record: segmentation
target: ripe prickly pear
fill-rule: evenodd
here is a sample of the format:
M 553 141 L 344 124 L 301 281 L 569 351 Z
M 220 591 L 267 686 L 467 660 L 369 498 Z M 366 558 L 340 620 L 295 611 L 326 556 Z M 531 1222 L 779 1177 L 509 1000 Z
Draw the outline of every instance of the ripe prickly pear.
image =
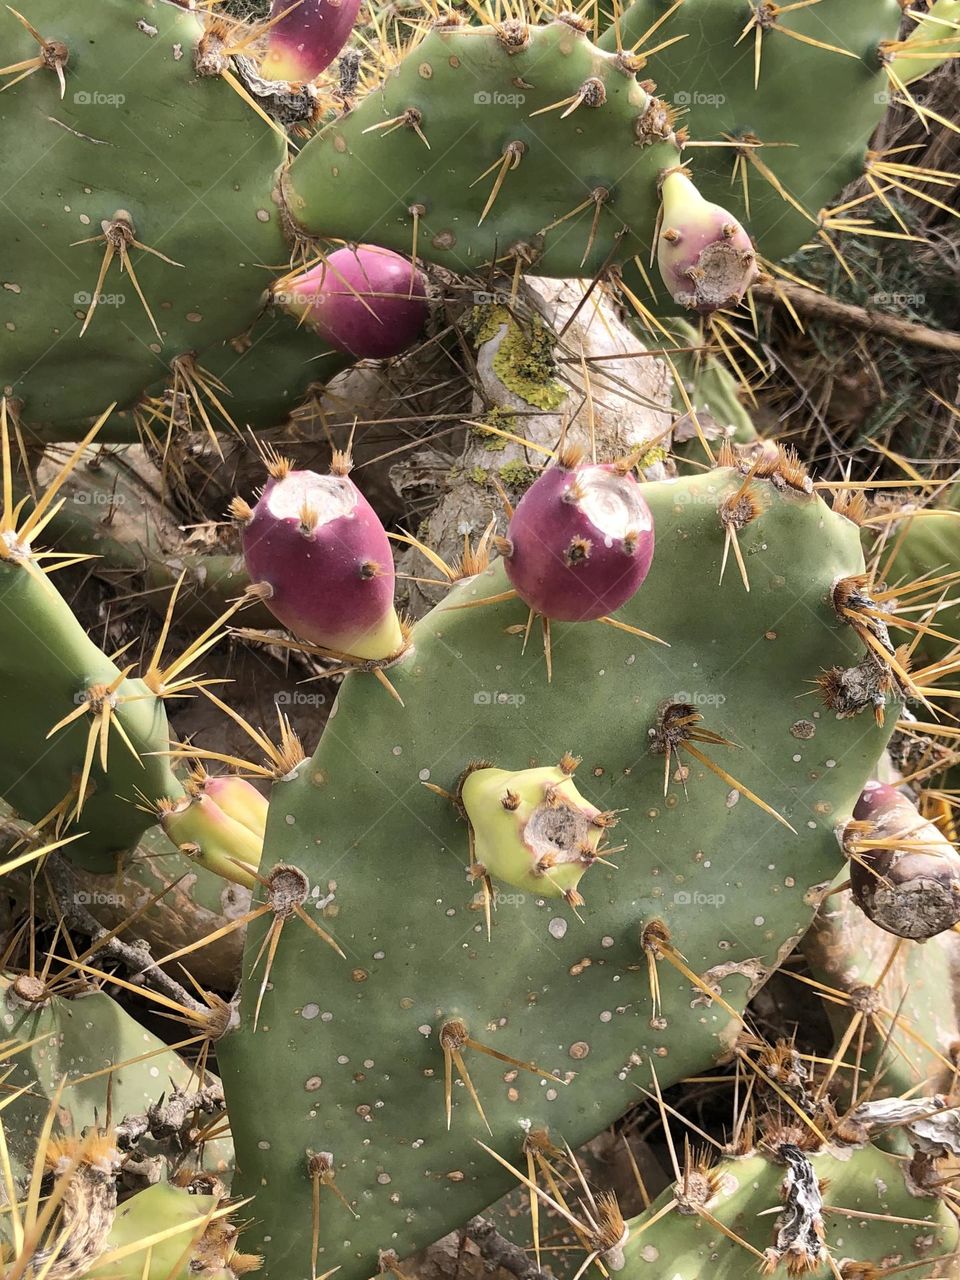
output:
M 428 311 L 424 276 L 405 258 L 389 250 L 369 245 L 342 248 L 302 275 L 287 282 L 277 301 L 316 330 L 332 347 L 358 358 L 385 358 L 399 354 L 414 342 L 426 322 Z
M 629 470 L 618 464 L 586 464 L 569 452 L 541 474 L 521 499 L 510 521 L 507 540 L 501 545 L 510 582 L 524 602 L 543 617 L 560 621 L 588 621 L 607 616 L 631 598 L 647 576 L 654 550 L 653 518 L 639 487 Z
M 273 0 L 268 43 L 262 66 L 264 75 L 271 79 L 298 82 L 311 81 L 330 65 L 349 37 L 360 7 L 360 0 Z
M 843 832 L 843 845 L 850 857 L 850 875 L 853 897 L 866 916 L 877 926 L 899 937 L 924 940 L 953 927 L 960 919 L 960 856 L 945 835 L 931 822 L 920 815 L 911 801 L 895 787 L 877 782 L 868 782 L 854 810 L 854 821 Z
M 683 168 L 677 168 L 664 175 L 661 186 L 661 222 L 657 244 L 658 262 L 662 278 L 675 302 L 704 314 L 738 303 L 757 275 L 756 256 L 750 237 L 736 219 L 725 209 L 704 199 Z
M 294 470 L 281 458 L 270 465 L 270 477 L 254 509 L 237 500 L 231 508 L 243 522 L 242 549 L 252 583 L 259 584 L 265 604 L 279 621 L 301 639 L 346 658 L 367 661 L 387 660 L 402 651 L 405 642 L 394 606 L 395 573 L 390 545 L 385 530 L 374 510 L 349 478 L 350 460 L 345 454 L 335 454 L 330 475 Z

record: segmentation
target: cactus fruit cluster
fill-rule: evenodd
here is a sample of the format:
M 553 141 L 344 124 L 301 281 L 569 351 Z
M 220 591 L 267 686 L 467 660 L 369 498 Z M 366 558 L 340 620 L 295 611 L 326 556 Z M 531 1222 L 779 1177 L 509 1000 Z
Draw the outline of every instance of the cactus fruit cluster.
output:
M 790 444 L 758 440 L 729 371 L 763 362 L 747 341 L 757 283 L 775 292 L 782 260 L 806 242 L 830 252 L 910 166 L 869 147 L 889 97 L 959 52 L 954 0 L 906 11 L 896 0 L 637 0 L 626 9 L 424 5 L 423 15 L 356 0 L 278 0 L 258 18 L 237 6 L 145 0 L 28 0 L 0 17 L 0 717 L 7 733 L 0 763 L 0 1277 L 4 1280 L 208 1280 L 409 1277 L 407 1258 L 475 1218 L 523 1205 L 500 1249 L 516 1275 L 664 1277 L 948 1275 L 960 1251 L 955 1013 L 945 1010 L 960 909 L 957 801 L 956 507 L 915 471 L 922 497 L 880 508 L 867 478 L 825 484 Z M 371 425 L 400 424 L 393 456 L 430 440 L 425 421 L 524 453 L 465 480 L 483 491 L 483 521 L 455 520 L 457 559 L 380 507 L 376 484 L 351 455 Z M 562 344 L 579 313 L 598 328 L 627 318 L 640 361 L 663 374 L 658 400 L 622 378 L 617 390 L 669 422 L 621 452 L 603 434 L 606 359 Z M 396 363 L 396 400 L 371 424 L 341 394 L 357 362 L 394 360 L 418 344 L 442 350 L 479 391 L 469 406 L 410 392 Z M 576 1153 L 613 1127 L 635 1174 L 630 1208 Z M 287 681 L 274 719 L 253 712 L 228 664 L 238 650 Z M 528 304 L 529 276 L 572 282 L 579 302 L 561 327 Z M 630 1121 L 639 1105 L 656 1118 L 664 1160 L 648 1188 Z M 775 1021 L 776 994 L 791 986 L 822 1002 L 819 1052 L 806 1046 L 805 1009 Z M 724 1104 L 697 1120 L 683 1089 L 703 1082 Z M 439 602 L 408 617 L 409 584 L 427 584 Z M 577 367 L 584 396 L 574 405 L 564 369 Z M 466 478 L 449 474 L 437 486 L 449 501 Z M 178 501 L 174 534 L 153 519 Z M 211 515 L 207 492 L 236 492 Z

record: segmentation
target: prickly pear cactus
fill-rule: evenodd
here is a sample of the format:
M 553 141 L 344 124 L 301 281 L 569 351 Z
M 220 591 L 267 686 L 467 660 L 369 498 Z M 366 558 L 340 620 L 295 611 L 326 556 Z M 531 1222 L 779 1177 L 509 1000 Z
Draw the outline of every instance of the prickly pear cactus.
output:
M 291 216 L 312 235 L 365 237 L 375 225 L 378 243 L 399 251 L 418 253 L 453 270 L 481 270 L 497 259 L 553 276 L 590 275 L 613 258 L 621 262 L 640 252 L 648 255 L 658 213 L 658 172 L 679 162 L 673 115 L 638 82 L 631 58 L 599 51 L 585 33 L 586 24 L 572 16 L 537 28 L 519 20 L 477 29 L 442 20 L 409 53 L 397 71 L 345 118 L 334 121 L 306 146 L 284 177 L 284 194 Z
M 236 1248 L 237 1227 L 216 1213 L 220 1198 L 168 1183 L 158 1183 L 139 1192 L 119 1207 L 115 1214 L 100 1257 L 94 1260 L 94 1275 L 101 1280 L 190 1280 L 199 1274 L 212 1280 L 231 1280 L 257 1268 L 258 1258 L 240 1253 Z
M 0 792 L 20 817 L 32 823 L 51 822 L 58 831 L 74 824 L 69 853 L 94 869 L 109 870 L 116 856 L 135 844 L 141 833 L 155 822 L 155 816 L 136 806 L 138 797 L 180 796 L 183 790 L 168 761 L 169 731 L 163 705 L 146 683 L 119 666 L 93 643 L 45 572 L 50 562 L 38 561 L 22 528 L 6 531 L 7 542 L 0 542 L 0 705 L 5 720 L 18 728 L 0 762 Z
M 11 1155 L 18 1167 L 28 1169 L 52 1099 L 57 1098 L 61 1114 L 76 1134 L 102 1120 L 110 1108 L 116 1120 L 146 1112 L 167 1089 L 189 1089 L 194 1072 L 164 1041 L 149 1033 L 105 993 L 86 986 L 82 972 L 74 971 L 58 981 L 43 981 L 38 976 L 0 977 L 4 1049 L 12 1042 L 8 1080 L 11 1090 L 26 1090 L 3 1110 Z M 210 1169 L 227 1169 L 229 1145 L 221 1141 L 212 1143 L 208 1153 Z
M 319 1268 L 339 1265 L 345 1278 L 369 1276 L 382 1248 L 403 1254 L 449 1230 L 501 1194 L 507 1177 L 478 1139 L 516 1165 L 527 1130 L 548 1127 L 575 1146 L 611 1121 L 635 1098 L 636 1067 L 651 1057 L 662 1081 L 673 1082 L 729 1050 L 748 994 L 810 922 L 820 889 L 840 865 L 833 824 L 850 813 L 887 732 L 868 714 L 838 718 L 809 694 L 825 666 L 852 667 L 862 658 L 861 643 L 833 606 L 834 584 L 863 568 L 857 528 L 814 495 L 802 469 L 785 454 L 763 479 L 724 467 L 686 480 L 642 486 L 656 526 L 657 550 L 649 576 L 616 623 L 552 624 L 552 684 L 517 600 L 498 599 L 509 586 L 500 565 L 461 585 L 414 629 L 409 650 L 386 672 L 403 706 L 365 672 L 348 676 L 316 755 L 274 788 L 263 863 L 269 934 L 254 925 L 246 954 L 260 963 L 247 985 L 242 1029 L 220 1047 L 243 1187 L 257 1192 L 257 1240 L 271 1277 L 305 1272 L 310 1263 L 313 1182 L 320 1195 Z M 570 754 L 582 757 L 575 783 L 589 810 L 620 817 L 568 900 L 543 890 L 498 879 L 499 865 L 479 866 L 481 816 L 463 795 L 476 839 L 458 813 L 459 779 L 473 766 L 536 771 Z M 291 886 L 297 903 L 324 902 L 319 918 L 346 956 L 325 947 L 291 913 Z M 510 805 L 510 786 L 476 799 L 495 812 Z M 731 562 L 721 582 L 721 564 L 735 540 L 749 591 Z M 569 853 L 569 823 L 553 827 L 558 854 Z M 556 804 L 548 778 L 540 808 Z M 487 937 L 484 898 L 495 908 Z
M 645 1214 L 629 1222 L 630 1237 L 623 1250 L 627 1274 L 638 1277 L 668 1274 L 676 1280 L 694 1280 L 707 1273 L 721 1280 L 745 1280 L 758 1274 L 870 1276 L 882 1275 L 894 1257 L 899 1265 L 918 1266 L 926 1276 L 945 1276 L 958 1241 L 956 1218 L 942 1200 L 918 1198 L 899 1160 L 870 1146 L 808 1155 L 797 1143 L 800 1133 L 781 1133 L 765 1153 L 696 1168 L 661 1195 Z
M 54 50 L 46 63 L 16 83 L 6 83 L 0 104 L 8 192 L 0 239 L 0 322 L 4 327 L 0 388 L 18 403 L 25 424 L 66 426 L 93 417 L 111 399 L 127 406 L 160 376 L 204 347 L 241 331 L 257 317 L 270 277 L 263 265 L 282 270 L 288 258 L 273 190 L 285 150 L 282 138 L 223 80 L 220 44 L 206 32 L 201 16 L 173 4 L 105 0 L 93 10 L 50 0 L 32 0 L 25 20 L 5 10 L 0 43 L 11 65 L 39 54 L 31 25 Z
M 608 51 L 630 46 L 661 20 L 650 39 L 660 50 L 650 54 L 643 72 L 657 83 L 657 92 L 696 141 L 730 144 L 696 150 L 697 182 L 705 197 L 722 203 L 748 224 L 759 249 L 767 259 L 779 260 L 816 235 L 820 213 L 863 169 L 868 141 L 890 98 L 884 43 L 897 40 L 901 14 L 899 0 L 825 0 L 815 5 L 742 4 L 741 0 L 688 0 L 671 12 L 664 0 L 637 0 L 603 35 L 599 44 Z M 785 84 L 807 86 L 796 95 L 782 91 Z

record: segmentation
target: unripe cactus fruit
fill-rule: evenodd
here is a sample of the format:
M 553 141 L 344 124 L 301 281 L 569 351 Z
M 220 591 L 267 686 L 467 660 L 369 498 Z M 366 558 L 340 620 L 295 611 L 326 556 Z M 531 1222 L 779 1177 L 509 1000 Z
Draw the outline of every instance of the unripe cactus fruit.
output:
M 426 321 L 428 310 L 424 277 L 406 257 L 377 246 L 363 245 L 342 248 L 302 275 L 287 281 L 277 298 L 286 309 L 304 320 L 333 347 L 357 358 L 386 358 L 401 353 L 415 341 Z
M 220 810 L 263 840 L 269 804 L 265 797 L 246 779 L 234 775 L 206 776 L 202 784 L 202 792 L 217 804 Z
M 330 65 L 349 37 L 360 7 L 360 0 L 273 0 L 269 38 L 262 66 L 263 74 L 271 79 L 297 82 L 311 81 Z
M 915 15 L 918 19 L 916 26 L 905 41 L 896 43 L 893 48 L 893 74 L 906 86 L 933 71 L 943 59 L 957 56 L 960 49 L 960 0 L 933 0 L 925 16 Z
M 911 801 L 892 785 L 869 781 L 854 809 L 854 821 L 843 830 L 844 849 L 851 856 L 850 873 L 853 898 L 873 924 L 896 936 L 924 941 L 954 926 L 960 919 L 960 855 L 941 831 L 931 822 L 920 815 Z
M 389 540 L 377 515 L 349 477 L 349 458 L 337 453 L 329 475 L 293 470 L 283 458 L 270 463 L 270 477 L 254 509 L 235 499 L 232 512 L 243 521 L 242 549 L 252 583 L 259 584 L 265 603 L 276 618 L 302 640 L 347 658 L 376 662 L 396 656 L 405 646 L 394 604 L 395 573 Z
M 734 216 L 725 209 L 704 199 L 683 168 L 677 168 L 665 174 L 661 186 L 661 222 L 657 246 L 658 264 L 663 281 L 676 303 L 704 314 L 738 303 L 757 275 L 756 256 L 750 237 Z
M 631 598 L 645 579 L 654 553 L 653 517 L 631 472 L 618 464 L 585 464 L 569 453 L 540 475 L 521 499 L 511 519 L 506 542 L 501 544 L 507 575 L 521 599 L 538 614 L 559 621 L 587 621 L 607 616 Z
M 161 824 L 168 838 L 183 852 L 224 879 L 252 888 L 256 882 L 255 873 L 262 855 L 263 837 L 223 811 L 209 795 L 201 794 L 169 802 L 161 800 L 158 804 Z
M 584 874 L 602 855 L 598 847 L 607 829 L 616 823 L 616 814 L 598 810 L 580 795 L 572 776 L 579 761 L 568 754 L 557 766 L 530 768 L 518 771 L 482 766 L 469 769 L 459 787 L 459 802 L 471 825 L 472 870 L 475 878 L 490 877 L 542 897 L 564 897 L 574 907 L 584 902 L 576 888 Z

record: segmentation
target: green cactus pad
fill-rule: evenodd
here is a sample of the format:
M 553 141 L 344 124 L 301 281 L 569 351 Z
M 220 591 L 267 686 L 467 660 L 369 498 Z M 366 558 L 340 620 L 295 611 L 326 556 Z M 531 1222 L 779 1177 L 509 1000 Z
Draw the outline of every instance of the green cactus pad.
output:
M 784 1208 L 780 1196 L 789 1167 L 759 1155 L 724 1162 L 708 1171 L 717 1191 L 704 1206 L 715 1222 L 695 1211 L 675 1209 L 656 1220 L 676 1192 L 683 1195 L 683 1188 L 671 1186 L 641 1215 L 629 1223 L 631 1236 L 624 1250 L 626 1273 L 632 1280 L 670 1276 L 672 1280 L 696 1280 L 708 1274 L 714 1280 L 755 1280 L 756 1274 L 882 1276 L 887 1266 L 920 1262 L 919 1274 L 930 1276 L 949 1274 L 937 1268 L 937 1260 L 953 1253 L 958 1245 L 957 1220 L 941 1200 L 914 1196 L 905 1183 L 903 1166 L 893 1157 L 870 1147 L 814 1155 L 810 1162 L 814 1175 L 822 1181 L 823 1212 L 819 1215 L 825 1237 L 812 1266 L 801 1266 L 808 1253 L 802 1246 L 779 1255 L 775 1243 L 783 1220 L 773 1210 Z M 740 1237 L 754 1252 L 725 1234 L 717 1222 Z M 697 1191 L 707 1180 L 694 1177 L 690 1190 Z M 769 1270 L 763 1270 L 758 1254 L 769 1256 Z M 841 1270 L 831 1269 L 827 1260 L 828 1250 Z M 872 1264 L 873 1270 L 854 1269 L 853 1263 Z M 796 1224 L 806 1226 L 808 1220 L 798 1215 Z M 787 1223 L 785 1239 L 795 1233 Z
M 84 422 L 112 401 L 127 405 L 166 372 L 173 359 L 202 349 L 253 322 L 272 276 L 285 268 L 287 256 L 273 187 L 285 153 L 283 140 L 219 76 L 197 74 L 195 58 L 204 27 L 199 16 L 173 4 L 112 0 L 85 7 L 59 0 L 32 0 L 27 17 L 45 38 L 62 41 L 67 50 L 64 97 L 52 68 L 42 68 L 1 93 L 0 126 L 5 142 L 5 198 L 0 217 L 0 388 L 22 404 L 23 421 L 46 428 Z M 120 210 L 129 214 L 135 239 L 156 253 L 129 246 L 129 261 L 163 338 L 157 338 L 131 278 L 115 257 L 100 287 L 102 298 L 82 339 L 80 334 L 104 256 L 101 222 L 114 220 Z M 0 23 L 0 44 L 12 63 L 36 55 L 37 42 L 12 13 L 4 10 Z
M 739 181 L 731 182 L 736 151 L 722 147 L 691 150 L 702 195 L 729 208 L 748 228 L 760 252 L 772 261 L 788 256 L 815 233 L 817 217 L 862 170 L 868 142 L 889 101 L 888 79 L 880 54 L 881 41 L 897 39 L 901 10 L 898 0 L 823 0 L 814 6 L 786 6 L 778 17 L 775 4 L 745 5 L 742 0 L 688 0 L 656 30 L 652 42 L 658 45 L 681 35 L 688 37 L 650 56 L 643 73 L 655 80 L 659 94 L 669 106 L 686 112 L 677 121 L 688 128 L 694 142 L 755 137 L 767 145 L 756 151 L 760 161 L 811 216 L 805 217 L 774 188 L 748 159 L 749 210 Z M 668 11 L 666 0 L 637 0 L 620 18 L 619 38 L 627 49 Z M 754 87 L 754 28 L 740 41 L 752 12 L 769 11 L 775 25 L 763 31 L 759 88 Z M 612 26 L 601 36 L 601 48 L 617 49 L 618 33 Z M 809 39 L 849 51 L 853 57 L 810 45 Z
M 862 651 L 833 609 L 832 584 L 863 567 L 857 527 L 781 477 L 753 482 L 767 509 L 738 533 L 751 584 L 748 595 L 735 572 L 718 582 L 725 540 L 717 505 L 738 490 L 740 473 L 718 471 L 643 488 L 655 518 L 657 548 L 649 577 L 617 619 L 658 634 L 670 649 L 599 623 L 553 627 L 553 683 L 531 641 L 521 654 L 526 611 L 516 600 L 459 610 L 508 586 L 500 565 L 463 585 L 415 627 L 409 652 L 386 673 L 406 704 L 401 708 L 370 674 L 349 674 L 315 757 L 273 789 L 263 867 L 284 861 L 303 868 L 313 889 L 304 906 L 344 947 L 343 962 L 297 919 L 287 918 L 269 976 L 262 958 L 245 995 L 243 1028 L 220 1043 L 220 1057 L 244 1187 L 258 1195 L 252 1247 L 264 1250 L 271 1278 L 306 1273 L 310 1256 L 311 1190 L 306 1150 L 332 1152 L 336 1183 L 359 1219 L 322 1188 L 321 1271 L 337 1265 L 344 1280 L 364 1280 L 375 1268 L 378 1248 L 405 1254 L 450 1230 L 502 1194 L 509 1179 L 474 1141 L 481 1138 L 516 1163 L 526 1127 L 549 1127 L 576 1147 L 636 1100 L 636 1069 L 651 1056 L 664 1083 L 703 1069 L 728 1050 L 757 972 L 776 963 L 810 923 L 820 887 L 841 863 L 833 823 L 849 813 L 886 739 L 870 715 L 837 720 L 809 694 L 823 667 L 857 663 Z M 450 791 L 471 763 L 549 767 L 570 751 L 583 757 L 576 783 L 588 804 L 622 812 L 615 836 L 626 848 L 584 875 L 582 921 L 565 902 L 496 882 L 491 943 L 467 877 L 468 835 L 452 804 L 423 783 Z M 702 750 L 793 825 L 795 834 L 688 754 L 671 759 L 664 796 L 664 755 L 650 751 L 666 699 L 696 706 L 706 727 L 739 745 Z M 460 1050 L 493 1133 L 490 1137 L 465 1088 L 454 1085 L 451 1130 L 446 1128 L 442 1028 L 459 1019 L 472 1040 L 570 1081 L 566 1086 L 497 1062 L 470 1045 Z M 664 922 L 689 971 L 722 989 L 722 1003 L 709 998 L 642 939 Z M 657 965 L 661 1007 L 653 1021 L 647 965 Z M 250 927 L 248 968 L 264 944 L 263 928 Z M 257 1032 L 254 1006 L 265 980 Z
M 110 870 L 117 855 L 132 847 L 157 818 L 137 805 L 145 799 L 149 803 L 162 796 L 177 798 L 183 793 L 167 758 L 170 734 L 163 705 L 141 679 L 120 679 L 122 669 L 93 643 L 59 592 L 33 561 L 0 559 L 0 715 L 9 727 L 6 748 L 0 760 L 0 793 L 19 816 L 34 824 L 43 820 L 78 787 L 90 746 L 96 695 L 112 687 L 112 707 L 106 771 L 101 768 L 98 740 L 94 741 L 89 793 L 70 832 L 82 837 L 66 847 L 67 854 L 94 870 Z M 53 728 L 87 701 L 87 711 L 51 735 Z M 121 736 L 125 733 L 136 757 Z
M 329 349 L 315 333 L 281 310 L 268 307 L 243 334 L 212 345 L 195 358 L 201 377 L 212 387 L 215 398 L 203 395 L 206 423 L 198 409 L 190 409 L 193 428 L 225 432 L 281 426 L 308 399 L 311 388 L 324 386 L 332 377 L 355 362 L 349 356 Z M 150 390 L 151 405 L 140 414 L 145 429 L 161 443 L 179 428 L 175 417 L 172 426 L 167 381 L 155 384 Z M 104 430 L 116 429 L 121 418 L 127 422 L 128 438 L 136 439 L 138 427 L 131 414 L 116 413 L 106 425 Z
M 862 1094 L 867 1083 L 877 1076 L 872 1097 L 951 1089 L 954 1047 L 958 1038 L 958 1016 L 952 998 L 953 940 L 949 932 L 922 943 L 894 937 L 874 925 L 861 911 L 849 893 L 830 896 L 824 903 L 801 945 L 814 978 L 836 993 L 823 1002 L 839 1043 L 855 1020 L 858 1028 L 846 1060 L 861 1060 L 862 1071 L 857 1090 Z M 840 1071 L 836 1082 L 848 1087 L 850 1078 Z
M 235 1273 L 229 1266 L 230 1245 L 224 1250 L 223 1265 L 217 1251 L 204 1248 L 204 1228 L 208 1226 L 208 1216 L 216 1207 L 216 1198 L 163 1182 L 142 1190 L 119 1206 L 100 1261 L 89 1273 L 91 1280 L 193 1280 L 199 1274 L 205 1280 L 233 1280 Z M 166 1231 L 171 1231 L 169 1237 L 147 1248 L 142 1247 L 143 1243 Z M 220 1236 L 215 1224 L 209 1238 Z
M 339 372 L 354 363 L 352 357 L 329 349 L 316 334 L 279 309 L 271 308 L 244 334 L 207 349 L 200 358 L 203 368 L 224 384 L 230 394 L 222 401 L 239 430 L 279 426 L 303 403 L 311 387 L 324 385 Z
M 613 54 L 600 52 L 576 26 L 559 20 L 539 29 L 510 21 L 497 28 L 436 27 L 410 51 L 397 71 L 345 118 L 333 122 L 305 147 L 284 178 L 285 199 L 292 217 L 313 235 L 364 239 L 376 232 L 376 243 L 409 254 L 413 244 L 413 207 L 418 207 L 418 254 L 455 271 L 479 270 L 496 258 L 511 263 L 518 258 L 538 274 L 558 276 L 590 275 L 612 257 L 619 262 L 649 250 L 658 212 L 657 174 L 678 162 L 669 113 L 663 110 Z M 484 209 L 501 172 L 502 185 L 485 218 Z M 582 90 L 585 99 L 563 119 Z
M 106 1119 L 108 1091 L 115 1121 L 144 1113 L 172 1088 L 196 1088 L 196 1073 L 156 1036 L 147 1031 L 104 992 L 92 990 L 70 999 L 58 996 L 44 997 L 41 1004 L 32 1005 L 17 995 L 17 980 L 0 976 L 0 1004 L 2 1008 L 3 1042 L 16 1041 L 18 1046 L 37 1040 L 29 1049 L 12 1053 L 8 1088 L 31 1087 L 4 1109 L 3 1122 L 12 1156 L 21 1168 L 29 1168 L 48 1108 L 61 1083 L 65 1082 L 59 1105 L 64 1129 L 75 1134 Z M 207 1147 L 208 1167 L 214 1171 L 227 1171 L 231 1155 L 229 1142 L 218 1140 Z
M 894 71 L 901 81 L 907 84 L 928 74 L 948 57 L 956 57 L 960 52 L 960 0 L 933 0 L 928 9 L 926 16 L 919 21 L 894 59 Z

